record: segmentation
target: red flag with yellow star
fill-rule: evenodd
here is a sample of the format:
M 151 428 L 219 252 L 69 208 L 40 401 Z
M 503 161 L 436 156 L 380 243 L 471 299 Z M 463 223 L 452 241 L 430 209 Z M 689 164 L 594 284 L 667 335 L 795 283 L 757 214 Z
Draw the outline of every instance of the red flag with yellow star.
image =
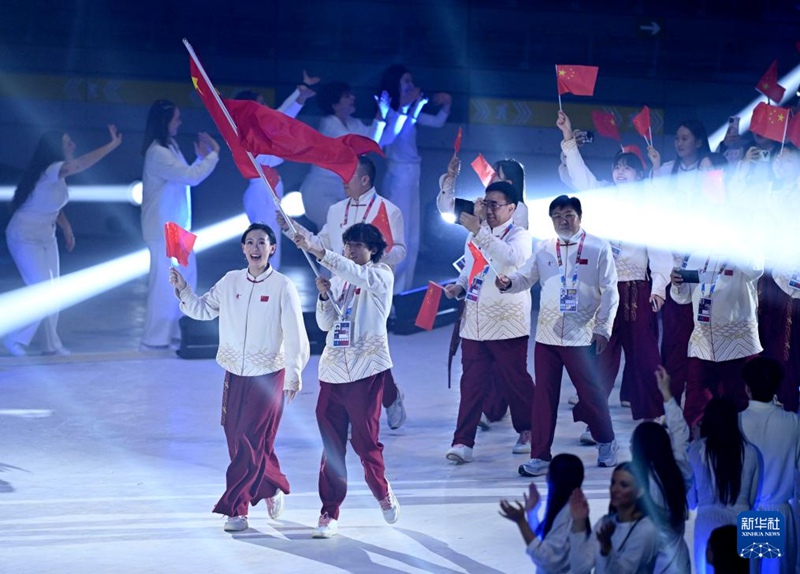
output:
M 184 229 L 176 223 L 172 222 L 166 222 L 164 227 L 166 246 L 166 255 L 170 258 L 175 257 L 182 266 L 187 267 L 189 257 L 198 236 Z
M 755 89 L 765 95 L 773 102 L 780 103 L 785 93 L 785 88 L 778 84 L 778 79 L 777 60 L 774 60 L 770 67 L 764 74 L 755 87 Z
M 376 227 L 381 233 L 387 245 L 386 250 L 387 254 L 392 248 L 394 244 L 393 236 L 385 202 L 381 201 L 377 214 L 370 224 Z
M 473 264 L 468 277 L 468 285 L 471 286 L 474 278 L 482 272 L 488 264 L 488 261 L 478 247 L 470 240 L 468 247 L 473 257 Z
M 651 130 L 651 124 L 650 111 L 648 106 L 643 106 L 642 110 L 634 116 L 632 122 L 638 134 L 644 138 L 649 144 L 649 137 Z
M 596 110 L 592 110 L 592 117 L 595 129 L 598 135 L 619 141 L 621 141 L 621 137 L 619 131 L 616 119 L 613 113 Z
M 556 65 L 558 95 L 569 93 L 580 96 L 593 96 L 594 89 L 599 68 L 594 66 L 568 65 Z
M 752 115 L 750 126 L 752 132 L 774 141 L 783 142 L 784 136 L 787 130 L 787 124 L 789 116 L 789 110 L 785 108 L 774 106 L 761 102 L 755 108 Z
M 492 167 L 484 157 L 479 153 L 477 157 L 473 161 L 471 165 L 483 184 L 484 188 L 489 186 L 496 174 Z
M 231 151 L 234 161 L 242 176 L 248 179 L 258 178 L 259 175 L 248 156 L 246 151 L 241 144 L 234 128 L 227 118 L 223 109 L 214 94 L 213 88 L 209 86 L 194 59 L 190 57 L 190 71 L 192 82 L 202 101 Z
M 800 148 L 800 114 L 795 113 L 791 118 L 788 125 L 786 137 L 791 143 Z

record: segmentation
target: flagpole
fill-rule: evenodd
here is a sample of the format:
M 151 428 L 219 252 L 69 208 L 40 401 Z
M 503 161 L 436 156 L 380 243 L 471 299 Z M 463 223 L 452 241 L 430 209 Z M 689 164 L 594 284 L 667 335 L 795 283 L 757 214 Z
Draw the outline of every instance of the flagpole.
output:
M 782 153 L 784 149 L 786 137 L 788 129 L 789 118 L 790 114 L 788 113 L 787 112 L 783 135 L 781 143 L 781 148 L 779 153 Z
M 218 105 L 224 114 L 234 132 L 238 138 L 239 132 L 238 127 L 234 121 L 205 71 L 190 43 L 184 37 L 183 42 L 192 59 L 206 83 L 211 89 L 211 91 Z M 281 205 L 280 200 L 268 180 L 261 166 L 250 151 L 246 150 L 247 155 L 258 174 L 269 191 L 273 201 L 282 217 L 287 224 L 293 237 L 297 233 L 296 229 L 291 218 L 286 214 Z M 301 250 L 315 275 L 318 278 L 322 276 L 319 271 L 310 254 L 306 250 Z M 330 300 L 337 313 L 341 316 L 341 310 L 331 296 Z
M 648 146 L 653 147 L 652 129 L 651 126 L 648 126 L 648 129 L 650 140 L 648 143 L 647 138 L 645 138 L 648 145 Z
M 556 76 L 557 80 L 557 87 L 558 97 L 559 111 L 563 111 L 562 104 L 561 94 L 559 89 L 558 88 L 558 65 L 555 65 Z

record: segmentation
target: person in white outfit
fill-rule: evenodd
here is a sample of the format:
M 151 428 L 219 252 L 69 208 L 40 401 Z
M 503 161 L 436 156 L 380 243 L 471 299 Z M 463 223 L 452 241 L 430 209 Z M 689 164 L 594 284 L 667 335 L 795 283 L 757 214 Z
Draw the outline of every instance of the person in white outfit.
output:
M 784 372 L 780 363 L 773 359 L 758 357 L 745 364 L 743 374 L 750 398 L 748 407 L 739 414 L 739 423 L 744 437 L 757 449 L 763 472 L 763 477 L 753 509 L 780 511 L 785 517 L 786 555 L 779 560 L 766 560 L 754 559 L 756 572 L 785 574 L 794 573 L 798 560 L 798 550 L 797 527 L 790 501 L 795 496 L 796 478 L 800 465 L 800 419 L 796 413 L 786 411 L 775 403 L 774 398 L 780 387 Z
M 589 574 L 593 567 L 595 574 L 653 574 L 659 547 L 658 528 L 647 514 L 643 502 L 643 489 L 636 479 L 631 463 L 625 462 L 616 466 L 611 477 L 609 513 L 598 521 L 593 530 L 589 530 L 589 505 L 582 490 L 578 489 L 570 497 L 570 511 L 572 519 L 569 547 L 570 572 L 574 574 Z
M 688 456 L 694 479 L 687 496 L 690 508 L 697 510 L 694 528 L 694 566 L 698 574 L 708 574 L 713 571 L 706 565 L 706 549 L 708 540 L 713 530 L 724 525 L 736 524 L 739 513 L 753 508 L 759 488 L 759 463 L 757 450 L 746 441 L 739 428 L 736 407 L 730 398 L 713 398 L 706 406 L 700 428 L 701 439 L 691 442 L 688 452 Z
M 186 315 L 198 320 L 220 319 L 217 362 L 225 371 L 222 411 L 222 421 L 231 461 L 226 473 L 226 490 L 212 511 L 229 517 L 224 526 L 225 531 L 240 531 L 248 528 L 248 509 L 264 498 L 270 518 L 277 519 L 284 509 L 284 495 L 290 492 L 289 481 L 281 470 L 273 444 L 283 415 L 284 400 L 289 404 L 302 387 L 301 374 L 309 359 L 310 351 L 297 289 L 289 279 L 271 266 L 270 257 L 275 248 L 276 238 L 272 229 L 260 222 L 247 227 L 241 238 L 242 250 L 247 260 L 247 268 L 229 272 L 201 297 L 195 294 L 177 270 L 171 268 L 170 279 L 182 310 Z
M 318 105 L 324 115 L 321 120 L 318 129 L 321 134 L 333 138 L 354 134 L 365 136 L 377 142 L 381 139 L 386 123 L 385 117 L 389 109 L 388 94 L 378 99 L 378 110 L 371 124 L 367 125 L 353 116 L 355 109 L 355 98 L 348 83 L 337 81 L 332 81 L 320 86 L 316 100 Z M 345 198 L 344 183 L 339 175 L 329 170 L 312 164 L 300 187 L 306 216 L 321 230 L 327 221 L 329 207 Z
M 178 322 L 181 314 L 168 280 L 171 266 L 170 260 L 166 255 L 164 224 L 172 221 L 188 231 L 191 227 L 190 186 L 198 185 L 212 172 L 218 162 L 219 146 L 207 133 L 200 133 L 195 144 L 196 160 L 189 166 L 175 140 L 181 122 L 180 111 L 175 104 L 167 100 L 157 100 L 149 111 L 142 150 L 145 159 L 142 178 L 143 192 L 141 215 L 142 233 L 150 254 L 150 266 L 146 315 L 140 351 L 166 349 L 181 339 Z M 197 274 L 195 257 L 192 252 L 183 275 L 191 288 L 195 289 Z
M 250 179 L 243 196 L 243 205 L 248 218 L 251 223 L 261 222 L 273 228 L 277 228 L 275 204 L 265 183 L 260 177 Z M 315 93 L 309 86 L 314 84 L 317 78 L 309 78 L 304 72 L 304 83 L 300 84 L 276 110 L 294 119 L 302 109 L 307 99 L 313 97 Z M 261 154 L 254 158 L 264 167 L 272 169 L 283 163 L 283 159 L 273 155 Z M 263 97 L 255 91 L 245 90 L 236 94 L 234 100 L 250 100 L 265 105 Z M 281 249 L 279 237 L 275 252 L 270 261 L 272 267 L 280 269 L 281 259 Z M 279 199 L 283 197 L 283 181 L 279 178 L 274 190 Z
M 537 574 L 566 574 L 570 573 L 569 552 L 569 541 L 572 528 L 572 518 L 570 513 L 569 500 L 573 492 L 581 487 L 584 477 L 584 468 L 580 458 L 571 454 L 559 454 L 553 458 L 547 476 L 547 502 L 544 518 L 541 522 L 538 516 L 541 498 L 535 483 L 531 482 L 528 493 L 523 495 L 524 505 L 517 502 L 511 504 L 506 500 L 500 500 L 501 515 L 517 524 L 527 546 L 526 552 L 537 567 Z
M 69 199 L 65 178 L 86 170 L 119 146 L 122 139 L 115 126 L 108 125 L 110 140 L 107 144 L 76 158 L 74 142 L 67 133 L 56 131 L 47 132 L 40 137 L 33 156 L 23 173 L 12 200 L 12 215 L 6 231 L 8 249 L 26 285 L 57 279 L 60 274 L 60 262 L 55 230 L 57 225 L 62 231 L 67 251 L 71 252 L 75 245 L 75 238 L 70 224 L 63 210 Z M 27 348 L 41 324 L 42 328 L 43 354 L 68 354 L 57 333 L 58 314 L 54 313 L 6 336 L 4 343 L 11 355 L 20 356 L 27 354 Z
M 433 95 L 433 103 L 441 107 L 435 116 L 421 111 L 429 101 L 414 84 L 411 73 L 403 65 L 392 65 L 384 73 L 381 80 L 380 93 L 386 92 L 389 96 L 391 108 L 386 116 L 387 124 L 380 142 L 386 153 L 387 167 L 382 188 L 384 193 L 404 214 L 405 234 L 407 250 L 406 260 L 397 268 L 396 277 L 400 292 L 414 287 L 414 273 L 420 245 L 422 216 L 420 205 L 420 156 L 417 149 L 416 134 L 416 125 L 431 127 L 443 127 L 449 115 L 452 99 L 449 94 L 441 93 Z

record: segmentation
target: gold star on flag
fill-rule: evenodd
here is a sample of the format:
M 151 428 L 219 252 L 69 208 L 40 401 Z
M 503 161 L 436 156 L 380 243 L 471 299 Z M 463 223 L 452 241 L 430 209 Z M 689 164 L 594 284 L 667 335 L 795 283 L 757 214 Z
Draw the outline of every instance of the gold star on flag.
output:
M 194 77 L 192 77 L 192 82 L 194 87 L 198 92 L 202 94 L 202 92 L 199 88 L 198 85 L 199 81 L 198 78 Z
M 566 73 L 567 72 L 563 69 L 559 69 L 559 72 L 558 72 L 560 76 L 564 76 Z
M 781 123 L 784 119 L 784 115 L 781 113 L 779 113 L 777 117 L 780 122 L 781 120 Z

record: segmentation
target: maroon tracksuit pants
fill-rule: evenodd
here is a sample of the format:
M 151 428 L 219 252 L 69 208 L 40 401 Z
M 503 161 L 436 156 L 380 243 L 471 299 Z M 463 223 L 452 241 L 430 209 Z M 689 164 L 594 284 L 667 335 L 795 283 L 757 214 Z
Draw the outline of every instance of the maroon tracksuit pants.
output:
M 597 375 L 597 358 L 591 346 L 572 347 L 549 345 L 536 342 L 534 346 L 534 370 L 536 382 L 532 412 L 531 458 L 538 458 L 547 461 L 551 460 L 551 447 L 553 443 L 563 370 L 565 368 L 577 391 L 579 402 L 573 410 L 573 420 L 585 422 L 589 427 L 593 438 L 599 443 L 609 443 L 615 438 L 610 417 L 606 393 Z
M 739 412 L 743 411 L 748 405 L 748 398 L 742 373 L 743 366 L 751 357 L 747 357 L 725 361 L 715 362 L 692 357 L 689 359 L 684 416 L 690 429 L 702 419 L 704 409 L 712 397 L 726 397 L 734 401 Z
M 281 471 L 279 462 L 274 449 L 274 441 L 283 413 L 283 390 L 285 371 L 281 370 L 273 373 L 251 377 L 240 376 L 226 373 L 223 396 L 222 423 L 226 437 L 231 461 L 226 473 L 226 491 L 214 507 L 213 512 L 229 516 L 247 516 L 249 505 L 256 505 L 260 500 L 274 496 L 279 489 L 288 494 L 291 490 L 287 478 Z
M 379 441 L 379 423 L 385 375 L 388 371 L 383 372 L 349 383 L 328 383 L 320 380 L 320 391 L 316 408 L 316 415 L 324 449 L 321 461 L 318 488 L 322 504 L 321 513 L 338 520 L 339 509 L 347 494 L 347 472 L 345 464 L 348 424 L 351 430 L 351 444 L 361 460 L 367 485 L 375 498 L 381 500 L 388 496 L 388 483 L 385 477 L 385 467 L 382 453 L 383 445 Z
M 527 348 L 529 336 L 510 339 L 479 341 L 462 338 L 462 375 L 460 385 L 461 395 L 457 422 L 452 445 L 461 444 L 473 448 L 487 390 L 494 377 L 502 386 L 502 391 L 510 407 L 512 423 L 518 433 L 531 429 L 530 413 L 534 389 L 533 381 L 527 370 Z
M 691 334 L 694 328 L 693 305 L 689 304 L 684 305 L 676 303 L 671 297 L 669 286 L 666 293 L 666 300 L 662 310 L 662 335 L 661 350 L 662 364 L 671 377 L 671 391 L 678 404 L 681 404 L 681 399 L 687 382 L 688 370 L 688 345 Z
M 800 405 L 800 395 L 797 390 L 800 383 L 800 299 L 794 299 L 781 290 L 768 273 L 760 278 L 758 287 L 759 297 L 759 314 L 758 319 L 760 340 L 764 350 L 763 355 L 778 361 L 784 366 L 785 375 L 777 394 L 778 399 L 787 411 L 797 412 Z
M 626 363 L 627 393 L 620 398 L 631 402 L 633 420 L 652 419 L 664 414 L 663 402 L 655 377 L 655 370 L 661 363 L 661 357 L 659 353 L 657 331 L 654 325 L 658 316 L 652 312 L 649 300 L 651 290 L 650 281 L 627 281 L 618 283 L 620 301 L 610 339 L 605 351 L 597 357 L 602 384 L 608 397 L 612 391 L 619 370 L 621 353 L 624 349 Z

